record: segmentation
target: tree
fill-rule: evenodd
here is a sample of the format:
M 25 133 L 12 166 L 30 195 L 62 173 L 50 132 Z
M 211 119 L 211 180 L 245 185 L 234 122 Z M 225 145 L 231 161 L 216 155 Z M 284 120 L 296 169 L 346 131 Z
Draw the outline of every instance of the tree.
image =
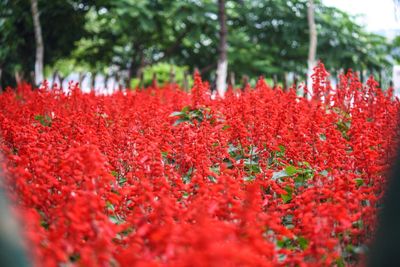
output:
M 228 57 L 231 71 L 252 76 L 266 75 L 270 77 L 276 74 L 283 80 L 285 72 L 293 72 L 303 77 L 307 75 L 310 38 L 308 19 L 308 0 L 294 0 L 290 1 L 282 0 L 245 0 L 231 8 L 227 8 L 228 16 L 228 23 L 230 31 L 235 33 L 228 36 Z M 365 69 L 377 69 L 389 63 L 386 57 L 388 45 L 386 40 L 382 37 L 366 32 L 364 28 L 356 23 L 354 17 L 336 8 L 325 6 L 320 0 L 314 0 L 314 15 L 315 25 L 318 30 L 318 42 L 316 42 L 318 54 L 318 59 L 322 60 L 329 71 L 337 72 L 339 67 L 345 69 L 352 68 L 356 70 Z
M 186 65 L 197 67 L 201 70 L 209 65 L 214 68 L 217 63 L 213 59 L 216 53 L 217 27 L 217 20 L 212 18 L 217 11 L 213 0 L 196 1 L 192 0 L 183 1 L 179 0 L 132 0 L 110 1 L 105 0 L 93 5 L 88 13 L 86 25 L 89 34 L 79 42 L 79 58 L 92 64 L 102 62 L 113 67 L 115 73 L 126 77 L 126 85 L 134 77 L 138 77 L 145 66 L 162 62 L 166 62 L 181 66 Z
M 227 30 L 226 23 L 225 4 L 225 0 L 218 0 L 218 18 L 220 30 L 219 31 L 219 44 L 218 51 L 219 53 L 217 71 L 217 77 L 216 84 L 217 90 L 220 96 L 223 97 L 226 90 L 227 68 L 228 68 L 227 49 Z
M 308 61 L 307 82 L 307 86 L 309 94 L 312 94 L 312 81 L 311 76 L 313 72 L 313 70 L 316 65 L 317 40 L 317 32 L 314 15 L 315 11 L 314 1 L 313 0 L 309 0 L 308 3 L 307 14 L 309 30 L 309 44 Z
M 2 75 L 1 84 L 14 86 L 16 76 L 28 82 L 33 82 L 34 78 L 30 75 L 35 72 L 36 50 L 34 19 L 32 15 L 32 4 L 31 0 L 3 0 L 1 4 L 0 13 L 0 42 L 2 45 L 0 48 L 0 68 L 2 68 Z M 85 21 L 85 15 L 92 4 L 93 0 L 73 0 L 69 1 L 61 0 L 54 0 L 50 1 L 42 0 L 36 0 L 41 23 L 42 41 L 45 53 L 43 55 L 43 66 L 52 66 L 57 60 L 70 57 L 72 52 L 76 47 L 76 41 L 82 38 L 85 33 L 84 27 Z
M 32 17 L 30 10 L 30 2 L 28 1 L 14 0 L 16 1 L 4 1 L 0 10 L 0 43 L 2 44 L 0 48 L 0 68 L 2 69 L 1 82 L 3 88 L 10 85 L 15 86 L 16 77 L 23 77 L 25 80 L 30 81 L 30 71 L 33 70 L 34 62 L 34 56 L 30 56 L 35 53 L 32 45 L 34 37 L 32 27 L 32 32 L 27 31 L 27 27 L 31 25 Z
M 34 83 L 38 84 L 42 83 L 43 79 L 43 67 L 44 49 L 42 33 L 42 27 L 41 27 L 37 0 L 31 0 L 31 6 L 33 22 L 34 27 L 35 39 L 36 50 L 35 59 L 35 78 Z
M 54 0 L 50 1 L 36 0 L 40 11 L 40 21 L 42 25 L 42 40 L 45 53 L 43 59 L 47 77 L 52 70 L 55 74 L 58 68 L 66 69 L 60 63 L 72 61 L 83 71 L 122 76 L 127 86 L 134 77 L 138 77 L 145 67 L 159 62 L 199 69 L 204 78 L 214 80 L 218 66 L 225 66 L 220 62 L 229 62 L 229 70 L 237 75 L 276 77 L 284 81 L 287 72 L 296 73 L 298 77 L 305 77 L 309 68 L 308 60 L 314 58 L 310 44 L 312 40 L 308 12 L 312 8 L 308 0 L 230 0 L 220 1 L 218 6 L 215 0 L 96 0 Z M 315 49 L 329 71 L 338 71 L 338 66 L 357 70 L 366 69 L 375 71 L 388 64 L 387 54 L 388 46 L 384 38 L 367 32 L 349 15 L 335 8 L 323 5 L 322 0 L 313 0 L 314 12 L 314 28 L 318 30 L 318 41 Z M 0 78 L 3 84 L 11 84 L 15 76 L 30 81 L 30 73 L 34 70 L 36 49 L 34 19 L 27 11 L 31 10 L 31 0 L 3 0 L 0 16 L 0 41 L 3 45 L 0 49 Z M 221 23 L 219 7 L 223 7 L 223 19 L 226 23 Z M 224 78 L 218 75 L 225 84 L 217 87 L 222 88 L 226 87 L 226 74 Z M 234 34 L 227 34 L 226 27 Z M 225 24 L 225 32 L 221 26 Z M 230 45 L 221 45 L 225 42 Z

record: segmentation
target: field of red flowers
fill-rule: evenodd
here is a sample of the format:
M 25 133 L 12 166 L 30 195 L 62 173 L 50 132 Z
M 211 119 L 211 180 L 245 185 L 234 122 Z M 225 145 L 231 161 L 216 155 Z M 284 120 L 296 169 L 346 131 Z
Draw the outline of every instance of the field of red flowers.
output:
M 320 63 L 313 77 L 314 96 L 309 100 L 297 96 L 293 88 L 286 92 L 271 88 L 260 79 L 256 86 L 234 94 L 230 91 L 224 99 L 210 100 L 208 85 L 197 75 L 191 93 L 185 93 L 174 85 L 110 95 L 83 94 L 75 85 L 67 95 L 57 88 L 33 90 L 24 85 L 0 95 L 0 141 L 7 189 L 19 212 L 30 252 L 38 266 L 349 266 L 361 261 L 374 232 L 376 217 L 385 183 L 385 175 L 399 135 L 396 127 L 400 105 L 389 90 L 383 92 L 372 78 L 363 86 L 352 72 L 342 76 L 337 88 L 331 88 L 324 67 Z

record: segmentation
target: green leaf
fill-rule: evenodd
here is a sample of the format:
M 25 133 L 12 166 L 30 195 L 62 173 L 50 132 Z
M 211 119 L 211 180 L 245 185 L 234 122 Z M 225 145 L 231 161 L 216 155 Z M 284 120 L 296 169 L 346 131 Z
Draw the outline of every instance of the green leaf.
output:
M 361 178 L 357 178 L 353 180 L 357 183 L 356 184 L 358 187 L 363 185 L 364 184 L 364 180 Z
M 259 165 L 257 164 L 252 164 L 247 166 L 248 172 L 252 174 L 256 174 L 261 173 L 261 169 Z
M 350 139 L 351 138 L 347 134 L 351 126 L 351 122 L 350 121 L 346 121 L 340 120 L 336 123 L 337 128 L 341 133 L 343 138 L 349 141 Z
M 69 256 L 69 260 L 73 263 L 74 263 L 79 261 L 81 257 L 79 253 L 74 253 Z
M 174 122 L 173 126 L 176 126 L 184 122 L 186 122 L 190 120 L 186 118 L 180 118 L 182 119 L 178 119 L 178 120 Z
M 291 165 L 289 167 L 288 165 L 285 169 L 286 174 L 289 176 L 290 176 L 294 175 L 297 171 L 296 167 L 295 167 Z
M 174 112 L 173 112 L 168 116 L 170 117 L 179 116 L 186 115 L 186 113 L 178 111 Z
M 281 197 L 283 201 L 285 204 L 291 201 L 292 200 L 292 196 L 288 194 L 281 194 Z
M 359 229 L 363 229 L 364 227 L 363 220 L 359 219 L 361 220 L 356 221 L 352 223 L 352 226 L 357 228 Z
M 121 235 L 126 236 L 133 232 L 134 228 L 133 230 L 133 227 L 129 227 L 125 229 L 120 232 Z
M 183 176 L 182 181 L 183 179 L 183 183 L 187 184 L 190 183 L 192 174 L 194 170 L 194 168 L 192 167 L 190 167 L 187 173 Z
M 34 118 L 36 121 L 40 121 L 38 122 L 43 126 L 50 127 L 52 122 L 52 121 L 51 117 L 47 115 L 43 116 L 44 115 L 35 115 Z
M 249 175 L 251 176 L 247 176 L 243 177 L 243 180 L 247 182 L 250 181 L 254 181 L 256 177 L 253 175 Z
M 49 224 L 46 220 L 42 219 L 40 220 L 40 224 L 44 229 L 48 230 L 50 225 Z
M 299 236 L 297 239 L 297 241 L 301 249 L 303 250 L 307 249 L 309 242 L 308 240 L 303 237 Z
M 305 185 L 305 181 L 306 181 L 305 177 L 303 175 L 299 175 L 299 176 L 295 178 L 295 187 L 297 188 Z
M 298 165 L 301 166 L 305 166 L 305 167 L 310 169 L 311 167 L 310 163 L 306 161 L 302 161 L 304 162 L 299 162 Z
M 119 216 L 113 215 L 109 215 L 109 220 L 113 223 L 118 225 L 123 223 L 125 222 L 118 217 Z
M 270 179 L 274 180 L 277 180 L 284 177 L 288 177 L 289 176 L 286 172 L 285 170 L 282 170 L 278 172 L 273 172 L 272 178 Z
M 226 164 L 226 166 L 227 168 L 232 169 L 233 167 L 233 163 L 230 159 L 226 158 L 222 161 Z
M 285 237 L 282 239 L 277 241 L 277 245 L 279 248 L 294 249 L 293 242 L 293 240 L 289 238 Z
M 186 114 L 189 110 L 190 112 L 190 106 L 184 106 L 181 111 L 181 113 L 185 113 Z
M 289 214 L 290 215 L 285 215 L 282 219 L 282 224 L 286 226 L 294 225 L 293 224 L 293 215 Z
M 220 173 L 220 166 L 218 165 L 214 165 L 210 167 L 209 166 L 210 171 L 214 172 L 214 173 L 219 175 Z
M 281 239 L 283 240 L 279 240 L 278 239 L 277 244 L 279 248 L 284 248 L 286 244 L 286 239 Z
M 126 177 L 120 177 L 118 181 L 119 185 L 121 186 L 125 184 L 127 180 Z
M 208 178 L 210 182 L 215 183 L 217 183 L 217 179 L 213 176 L 209 175 L 208 175 L 207 179 Z
M 283 201 L 285 204 L 291 201 L 292 199 L 293 188 L 289 186 L 287 186 L 286 185 L 285 190 L 287 193 L 288 194 L 281 194 L 281 197 Z
M 243 160 L 243 163 L 247 166 L 245 167 L 251 168 L 253 166 L 257 166 L 259 169 L 258 162 L 249 158 L 247 158 Z M 240 161 L 239 159 L 238 162 Z
M 236 147 L 232 144 L 229 144 L 228 150 L 228 154 L 229 153 L 231 157 L 236 158 L 237 154 L 236 152 L 240 149 Z
M 230 126 L 228 125 L 224 125 L 222 129 L 224 131 L 230 128 Z
M 107 209 L 112 210 L 110 211 L 115 211 L 114 205 L 109 201 L 106 201 L 106 205 Z
M 345 262 L 343 258 L 344 257 L 340 257 L 336 259 L 336 261 L 337 267 L 345 267 Z

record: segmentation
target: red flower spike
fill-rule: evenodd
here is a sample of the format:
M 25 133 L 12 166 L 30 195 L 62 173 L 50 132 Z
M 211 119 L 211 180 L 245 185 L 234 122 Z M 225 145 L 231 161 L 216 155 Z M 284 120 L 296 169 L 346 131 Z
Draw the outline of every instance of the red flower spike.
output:
M 84 266 L 323 266 L 361 263 L 362 253 L 376 227 L 376 206 L 384 193 L 386 180 L 383 175 L 389 167 L 399 138 L 397 125 L 400 103 L 391 90 L 383 92 L 372 78 L 363 86 L 353 71 L 341 75 L 337 88 L 331 89 L 324 64 L 318 63 L 313 76 L 313 101 L 297 97 L 294 86 L 289 92 L 271 89 L 261 77 L 252 91 L 249 86 L 242 94 L 227 94 L 224 99 L 211 100 L 207 83 L 196 72 L 191 93 L 182 92 L 176 85 L 155 86 L 149 90 L 101 95 L 82 93 L 77 84 L 71 83 L 68 94 L 47 87 L 33 91 L 29 85 L 21 84 L 16 91 L 8 90 L 0 95 L 0 149 L 5 158 L 0 159 L 6 182 L 5 187 L 21 221 L 28 248 L 37 266 L 77 265 Z M 350 251 L 350 245 L 357 250 Z

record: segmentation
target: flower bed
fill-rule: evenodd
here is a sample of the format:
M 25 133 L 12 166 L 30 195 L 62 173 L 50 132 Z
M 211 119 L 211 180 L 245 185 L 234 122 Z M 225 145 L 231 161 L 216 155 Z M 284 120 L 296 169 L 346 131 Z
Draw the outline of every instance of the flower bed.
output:
M 273 90 L 260 79 L 255 88 L 235 94 L 229 92 L 224 99 L 209 100 L 208 85 L 197 76 L 191 94 L 183 92 L 173 85 L 107 96 L 81 93 L 75 86 L 68 95 L 56 89 L 31 90 L 27 85 L 0 95 L 0 120 L 1 148 L 7 159 L 3 163 L 8 190 L 23 219 L 23 230 L 30 243 L 29 250 L 39 266 L 66 266 L 71 263 L 81 266 L 322 266 L 351 264 L 359 262 L 373 234 L 377 211 L 385 182 L 385 174 L 398 138 L 397 130 L 399 103 L 390 90 L 383 92 L 371 78 L 364 87 L 351 72 L 343 76 L 337 89 L 333 90 L 327 81 L 327 74 L 321 63 L 314 74 L 314 97 L 310 100 L 298 97 L 292 88 L 287 93 L 279 89 Z

